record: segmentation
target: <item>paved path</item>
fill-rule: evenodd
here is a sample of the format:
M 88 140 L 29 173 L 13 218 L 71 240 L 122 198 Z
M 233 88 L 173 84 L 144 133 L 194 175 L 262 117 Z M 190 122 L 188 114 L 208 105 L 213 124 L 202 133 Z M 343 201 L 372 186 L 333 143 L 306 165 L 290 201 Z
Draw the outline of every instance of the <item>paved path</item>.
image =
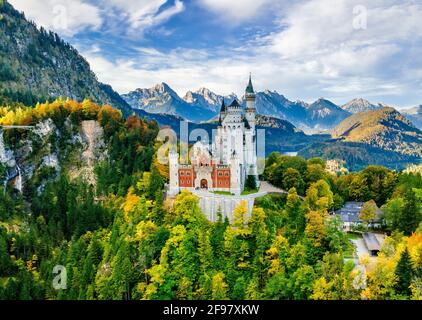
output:
M 261 181 L 260 184 L 260 188 L 259 192 L 273 193 L 280 194 L 288 194 L 288 192 L 287 191 L 276 187 L 266 181 Z M 304 197 L 300 196 L 299 196 L 303 201 L 304 199 Z
M 360 258 L 362 258 L 364 256 L 369 257 L 370 261 L 370 263 L 373 263 L 375 261 L 375 257 L 371 256 L 371 254 L 367 248 L 364 242 L 363 238 L 358 238 L 360 239 L 349 240 L 355 245 L 356 249 L 356 256 L 358 257 L 355 257 L 354 261 L 356 265 L 360 265 Z

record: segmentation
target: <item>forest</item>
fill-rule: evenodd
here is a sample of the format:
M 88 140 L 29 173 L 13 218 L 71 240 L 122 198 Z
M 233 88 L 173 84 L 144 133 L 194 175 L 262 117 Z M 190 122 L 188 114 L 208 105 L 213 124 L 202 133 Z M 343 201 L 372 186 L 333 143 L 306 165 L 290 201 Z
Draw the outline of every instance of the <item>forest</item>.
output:
M 85 120 L 96 120 L 103 127 L 108 157 L 95 165 L 95 185 L 90 184 L 82 178 L 71 179 L 65 169 L 55 175 L 38 171 L 21 192 L 0 186 L 0 298 L 8 300 L 52 299 L 71 300 L 210 299 L 214 300 L 237 299 L 357 300 L 362 299 L 422 299 L 422 178 L 420 174 L 406 174 L 375 165 L 358 172 L 335 176 L 325 171 L 325 160 L 318 158 L 307 159 L 273 153 L 267 157 L 265 173 L 260 178 L 288 191 L 287 195 L 268 195 L 257 200 L 250 218 L 244 202 L 235 209 L 232 224 L 220 214 L 217 222 L 209 222 L 201 211 L 196 196 L 184 191 L 173 200 L 165 199 L 164 188 L 167 178 L 167 168 L 156 161 L 156 152 L 160 145 L 155 139 L 159 129 L 157 123 L 134 116 L 124 119 L 120 112 L 108 106 L 99 106 L 87 100 L 81 103 L 59 99 L 51 103 L 38 104 L 32 108 L 14 106 L 0 108 L 0 125 L 32 125 L 51 118 L 58 128 L 68 128 L 64 125 L 68 120 L 76 126 Z M 373 266 L 367 260 L 360 263 L 368 266 L 364 271 L 356 267 L 351 259 L 346 259 L 351 246 L 348 235 L 341 229 L 341 220 L 330 214 L 349 200 L 366 202 L 373 201 L 383 210 L 384 229 L 389 234 Z M 66 129 L 52 143 L 60 150 L 62 167 L 66 168 L 67 155 L 71 154 L 65 139 Z M 4 131 L 6 144 L 12 148 L 28 137 L 26 132 L 19 130 Z M 55 266 L 63 266 L 66 273 L 65 289 L 54 289 Z M 4 175 L 6 168 L 0 167 L 0 175 Z M 48 181 L 40 188 L 41 180 Z

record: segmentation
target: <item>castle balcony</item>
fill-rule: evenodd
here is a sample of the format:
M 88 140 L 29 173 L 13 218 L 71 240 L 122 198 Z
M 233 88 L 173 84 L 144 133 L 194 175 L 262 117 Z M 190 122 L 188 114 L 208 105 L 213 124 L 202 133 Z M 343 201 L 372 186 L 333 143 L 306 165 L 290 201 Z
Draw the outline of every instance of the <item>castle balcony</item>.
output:
M 179 169 L 192 169 L 192 165 L 182 164 L 180 166 L 179 164 Z

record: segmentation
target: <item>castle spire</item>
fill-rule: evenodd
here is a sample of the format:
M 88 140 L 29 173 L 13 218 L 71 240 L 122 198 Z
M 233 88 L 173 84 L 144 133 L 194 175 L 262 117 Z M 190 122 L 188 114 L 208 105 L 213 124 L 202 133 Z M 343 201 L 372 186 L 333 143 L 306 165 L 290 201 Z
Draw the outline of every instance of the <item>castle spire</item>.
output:
M 225 102 L 223 97 L 222 102 L 222 104 L 220 112 L 226 112 L 226 107 Z
M 223 120 L 222 114 L 225 114 L 227 110 L 227 108 L 225 104 L 224 97 L 222 100 L 222 104 L 219 117 L 219 122 L 220 126 Z
M 246 90 L 246 94 L 254 94 L 254 91 L 251 78 L 251 73 L 250 73 L 248 86 L 247 86 Z

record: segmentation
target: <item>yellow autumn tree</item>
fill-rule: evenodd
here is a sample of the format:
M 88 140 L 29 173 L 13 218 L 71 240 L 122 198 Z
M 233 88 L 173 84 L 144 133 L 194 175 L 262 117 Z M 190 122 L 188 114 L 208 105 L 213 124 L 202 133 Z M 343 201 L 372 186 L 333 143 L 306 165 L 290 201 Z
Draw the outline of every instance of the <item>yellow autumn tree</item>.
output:
M 129 214 L 135 207 L 139 202 L 141 198 L 134 193 L 134 190 L 132 186 L 131 189 L 130 187 L 126 196 L 125 201 L 122 207 L 125 215 L 125 220 L 128 221 L 129 221 Z
M 212 299 L 215 300 L 227 300 L 228 298 L 228 286 L 225 281 L 225 277 L 224 273 L 220 272 L 219 271 L 212 279 Z
M 241 201 L 237 207 L 233 210 L 233 226 L 238 234 L 246 235 L 246 234 L 250 233 L 250 231 L 247 226 L 248 218 L 248 211 L 247 202 L 245 201 Z

